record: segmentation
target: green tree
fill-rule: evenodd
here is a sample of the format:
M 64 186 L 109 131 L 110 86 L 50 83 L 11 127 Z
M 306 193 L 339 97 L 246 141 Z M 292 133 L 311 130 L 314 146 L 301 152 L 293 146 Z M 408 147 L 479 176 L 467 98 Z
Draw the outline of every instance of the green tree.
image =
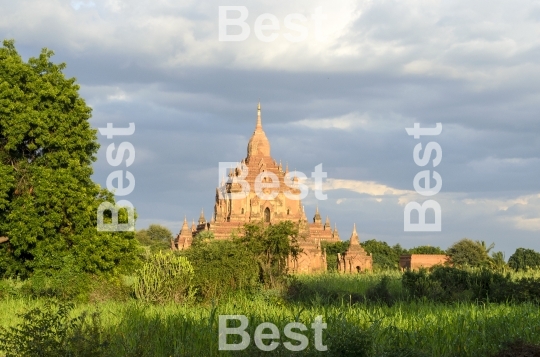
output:
M 173 235 L 171 231 L 167 228 L 161 225 L 155 224 L 151 224 L 147 230 L 146 229 L 146 233 L 149 238 L 150 239 L 154 241 L 163 241 L 169 243 L 172 238 L 173 240 Z
M 492 266 L 495 269 L 500 270 L 504 270 L 508 267 L 507 266 L 505 259 L 504 254 L 501 250 L 497 252 L 493 252 L 491 256 Z
M 256 256 L 260 271 L 260 276 L 263 283 L 268 286 L 273 287 L 277 286 L 287 272 L 287 260 L 289 256 L 297 257 L 301 250 L 297 241 L 299 232 L 297 225 L 290 221 L 285 221 L 268 225 L 262 222 L 245 224 L 241 236 L 233 238 L 238 242 L 244 246 Z
M 408 250 L 408 254 L 446 254 L 446 252 L 439 247 L 427 246 L 418 246 L 412 248 Z
M 100 203 L 107 201 L 114 203 L 114 196 L 91 181 L 92 167 L 99 145 L 96 139 L 96 130 L 90 127 L 91 109 L 78 94 L 79 87 L 73 78 L 67 79 L 62 72 L 66 64 L 55 64 L 50 61 L 53 52 L 44 48 L 39 56 L 24 62 L 16 50 L 13 41 L 4 41 L 0 53 L 0 237 L 6 237 L 6 242 L 0 245 L 0 275 L 28 277 L 34 270 L 58 271 L 67 260 L 75 262 L 83 271 L 91 273 L 113 272 L 130 267 L 136 261 L 138 245 L 132 232 L 97 232 L 97 209 Z M 120 222 L 128 217 L 122 213 Z
M 465 238 L 455 243 L 448 249 L 447 253 L 450 257 L 451 262 L 456 266 L 461 267 L 467 266 L 474 267 L 486 266 L 490 264 L 490 259 L 487 248 L 479 242 L 475 242 L 469 239 Z
M 404 254 L 404 250 L 398 245 L 391 247 L 385 242 L 373 239 L 371 240 L 367 240 L 359 244 L 367 251 L 365 252 L 372 254 L 373 258 L 373 262 L 374 268 L 379 269 L 397 269 L 399 264 L 399 260 L 400 254 Z
M 195 237 L 193 239 L 192 245 L 196 246 L 204 242 L 206 242 L 214 239 L 214 233 L 210 231 L 202 231 L 198 233 L 197 233 Z
M 163 251 L 170 250 L 171 244 L 170 242 L 173 237 L 171 231 L 167 228 L 156 224 L 152 224 L 148 229 L 143 229 L 139 230 L 135 233 L 135 237 L 140 244 L 145 247 L 152 253 L 156 253 L 159 251 Z
M 348 241 L 331 242 L 327 242 L 323 241 L 320 247 L 326 251 L 327 261 L 327 269 L 330 271 L 337 270 L 337 254 L 341 254 L 345 253 L 349 245 Z
M 517 248 L 516 250 L 509 259 L 508 264 L 511 268 L 517 271 L 521 270 L 536 269 L 540 268 L 540 253 L 537 252 L 531 249 L 521 248 Z
M 258 286 L 259 278 L 259 269 L 256 258 L 253 252 L 249 251 L 246 246 L 230 240 L 205 240 L 190 249 L 180 252 L 179 254 L 186 256 L 195 270 L 194 283 L 197 288 L 199 296 L 206 300 L 216 298 L 236 290 L 248 290 Z
M 493 244 L 492 242 L 488 247 L 485 241 L 478 241 L 477 239 L 476 244 L 478 244 L 480 246 L 485 253 L 485 254 L 489 256 L 489 254 L 491 251 L 495 246 L 494 242 Z

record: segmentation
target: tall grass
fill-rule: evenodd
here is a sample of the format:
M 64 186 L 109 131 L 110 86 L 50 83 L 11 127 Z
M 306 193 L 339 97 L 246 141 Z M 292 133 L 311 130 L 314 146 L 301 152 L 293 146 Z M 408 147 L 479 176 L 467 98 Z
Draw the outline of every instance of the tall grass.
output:
M 104 338 L 108 343 L 105 356 L 257 356 L 253 341 L 247 351 L 218 351 L 218 316 L 224 314 L 247 315 L 249 323 L 248 331 L 252 337 L 256 326 L 262 322 L 273 322 L 282 332 L 285 325 L 296 320 L 310 327 L 316 316 L 322 316 L 328 327 L 323 335 L 329 347 L 326 356 L 343 355 L 338 344 L 353 344 L 358 356 L 490 356 L 497 352 L 505 342 L 518 339 L 534 343 L 540 343 L 540 315 L 538 306 L 530 303 L 516 304 L 483 304 L 465 303 L 443 304 L 426 301 L 397 302 L 390 306 L 380 303 L 357 303 L 345 298 L 336 304 L 327 304 L 320 299 L 314 298 L 308 302 L 284 300 L 278 292 L 265 290 L 258 293 L 238 293 L 207 304 L 172 304 L 159 305 L 143 304 L 133 300 L 123 303 L 110 301 L 93 304 L 78 304 L 72 314 L 77 315 L 85 311 L 91 312 L 100 311 Z M 364 292 L 381 280 L 381 274 L 371 274 L 348 276 L 326 274 L 317 276 L 299 276 L 299 280 L 316 287 L 336 290 L 344 294 Z M 43 306 L 43 300 L 8 299 L 0 300 L 0 327 L 14 326 L 20 321 L 16 314 L 25 311 L 30 307 Z M 313 333 L 310 328 L 306 333 L 310 340 L 309 347 L 302 353 L 293 353 L 281 348 L 265 355 L 299 356 L 304 355 L 323 355 L 313 349 Z M 390 289 L 399 291 L 399 273 L 385 274 L 390 277 Z

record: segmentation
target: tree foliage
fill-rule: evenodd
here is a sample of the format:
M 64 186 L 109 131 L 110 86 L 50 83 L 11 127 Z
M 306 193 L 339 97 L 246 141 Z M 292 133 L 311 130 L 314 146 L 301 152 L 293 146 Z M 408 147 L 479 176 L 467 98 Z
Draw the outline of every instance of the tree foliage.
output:
M 349 245 L 348 241 L 329 242 L 323 241 L 320 247 L 326 251 L 327 263 L 327 269 L 330 271 L 337 270 L 337 259 L 338 261 L 337 255 L 345 253 Z
M 199 296 L 206 300 L 216 298 L 233 291 L 242 289 L 247 290 L 251 289 L 257 286 L 259 281 L 259 270 L 255 256 L 243 245 L 231 240 L 205 240 L 187 250 L 178 253 L 188 258 L 193 266 L 195 274 L 194 280 L 194 284 L 197 288 Z
M 456 266 L 469 266 L 471 267 L 490 266 L 490 258 L 488 253 L 491 248 L 487 249 L 483 242 L 475 242 L 470 239 L 464 238 L 452 245 L 447 252 L 450 257 L 451 262 Z
M 491 256 L 492 268 L 498 270 L 504 270 L 508 267 L 505 260 L 504 254 L 501 250 L 497 252 L 493 252 Z
M 214 239 L 214 235 L 213 232 L 209 231 L 204 231 L 204 230 L 198 233 L 197 233 L 195 237 L 193 237 L 193 240 L 192 245 L 198 246 L 197 245 Z
M 446 252 L 439 247 L 429 246 L 418 246 L 408 250 L 408 254 L 446 254 Z
M 139 230 L 135 233 L 135 237 L 142 246 L 147 247 L 152 252 L 156 253 L 161 250 L 165 251 L 170 249 L 170 242 L 173 237 L 172 232 L 167 228 L 163 226 L 156 224 L 151 224 L 148 229 L 143 229 Z
M 151 224 L 146 231 L 148 238 L 154 241 L 163 241 L 168 243 L 173 238 L 173 234 L 172 233 L 168 228 L 161 225 L 155 224 Z
M 91 109 L 78 94 L 79 87 L 73 78 L 67 79 L 62 72 L 66 64 L 55 64 L 50 61 L 53 52 L 44 48 L 39 56 L 24 62 L 16 50 L 13 41 L 4 41 L 0 53 L 0 236 L 8 237 L 9 241 L 0 245 L 0 275 L 26 277 L 36 270 L 59 270 L 71 254 L 84 271 L 92 273 L 111 272 L 131 265 L 136 257 L 137 245 L 132 232 L 96 232 L 97 208 L 104 201 L 114 202 L 113 195 L 91 181 L 92 165 L 99 146 L 96 137 L 96 131 L 90 127 Z
M 171 301 L 180 302 L 189 302 L 196 292 L 193 282 L 194 278 L 194 270 L 191 264 L 186 257 L 179 256 L 170 251 L 165 253 L 161 252 L 152 255 L 136 272 L 136 278 L 133 287 L 135 296 L 142 301 L 154 303 L 162 303 Z
M 289 256 L 296 258 L 301 251 L 297 240 L 299 232 L 297 225 L 290 221 L 285 221 L 268 225 L 262 222 L 245 224 L 241 236 L 235 238 L 236 241 L 244 246 L 255 255 L 260 269 L 260 276 L 263 283 L 268 286 L 273 287 L 279 283 L 279 279 L 287 273 L 287 260 Z
M 373 239 L 371 240 L 367 240 L 359 244 L 367 251 L 365 252 L 372 254 L 373 258 L 373 264 L 374 268 L 381 269 L 398 269 L 400 255 L 406 253 L 406 250 L 404 249 L 398 244 L 392 247 L 385 242 Z
M 516 250 L 509 259 L 508 264 L 511 268 L 517 271 L 522 270 L 535 269 L 540 268 L 540 253 L 537 252 L 531 249 L 521 248 L 517 248 Z

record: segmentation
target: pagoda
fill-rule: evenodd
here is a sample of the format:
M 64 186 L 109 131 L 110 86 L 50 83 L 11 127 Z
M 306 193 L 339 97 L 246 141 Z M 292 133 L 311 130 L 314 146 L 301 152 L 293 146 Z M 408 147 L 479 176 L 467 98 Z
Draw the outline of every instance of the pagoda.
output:
M 311 273 L 326 270 L 326 253 L 321 247 L 321 242 L 338 242 L 340 238 L 336 227 L 332 229 L 328 215 L 323 224 L 318 206 L 312 222 L 308 222 L 302 202 L 298 197 L 301 192 L 298 179 L 293 172 L 289 172 L 287 164 L 285 168 L 272 157 L 270 143 L 262 127 L 261 106 L 259 101 L 257 108 L 257 119 L 255 129 L 247 145 L 247 156 L 222 179 L 220 186 L 216 188 L 214 210 L 211 220 L 207 221 L 202 210 L 196 226 L 194 222 L 190 228 L 185 217 L 179 234 L 171 245 L 172 249 L 182 250 L 190 248 L 194 236 L 204 231 L 212 232 L 215 239 L 230 239 L 233 232 L 240 232 L 244 224 L 262 221 L 269 224 L 291 221 L 299 225 L 299 242 L 302 252 L 297 259 L 289 259 L 289 267 L 292 272 Z M 354 260 L 361 262 L 357 269 L 348 269 L 347 272 L 361 271 L 371 268 L 372 259 L 357 242 L 353 253 L 360 258 Z M 358 243 L 358 235 L 354 238 Z

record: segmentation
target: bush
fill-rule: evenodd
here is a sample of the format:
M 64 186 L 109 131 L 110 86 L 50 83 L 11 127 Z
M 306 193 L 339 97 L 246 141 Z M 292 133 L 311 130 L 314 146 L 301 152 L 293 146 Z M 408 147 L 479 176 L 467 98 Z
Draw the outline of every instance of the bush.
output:
M 429 272 L 425 269 L 421 269 L 418 271 L 413 271 L 409 270 L 405 271 L 402 277 L 402 285 L 412 298 L 426 298 L 437 301 L 445 294 L 445 290 L 441 287 L 441 283 L 430 278 Z
M 485 269 L 477 271 L 470 271 L 449 267 L 435 267 L 430 274 L 426 270 L 414 271 L 407 271 L 403 274 L 402 281 L 403 286 L 413 298 L 427 298 L 431 300 L 445 302 L 470 301 L 488 301 L 502 303 L 507 302 L 540 302 L 540 280 L 533 278 L 523 278 L 517 281 L 512 281 L 510 274 L 505 275 Z
M 8 298 L 14 298 L 18 297 L 23 294 L 21 292 L 22 282 L 18 280 L 12 279 L 1 279 L 0 282 L 0 300 Z
M 137 298 L 146 302 L 161 303 L 169 301 L 182 302 L 190 301 L 193 297 L 196 291 L 193 285 L 194 271 L 192 266 L 186 258 L 176 255 L 172 252 L 165 253 L 159 252 L 150 257 L 150 258 L 136 273 L 136 278 L 133 287 L 134 294 Z
M 328 330 L 326 340 L 329 355 L 347 357 L 345 356 L 364 357 L 371 356 L 374 346 L 374 342 L 372 334 L 370 330 L 364 330 L 352 323 L 344 319 L 332 319 L 327 322 Z
M 86 312 L 76 317 L 70 317 L 73 304 L 57 304 L 48 299 L 43 307 L 37 307 L 17 316 L 23 319 L 20 324 L 8 329 L 0 328 L 0 350 L 4 351 L 6 357 L 16 357 L 23 356 L 27 357 L 60 356 L 79 356 L 92 357 L 103 356 L 107 342 L 102 340 L 100 317 L 99 312 L 88 316 Z
M 395 300 L 394 296 L 390 293 L 389 286 L 390 278 L 387 276 L 383 276 L 379 282 L 375 285 L 370 287 L 366 292 L 365 296 L 367 301 L 380 302 L 384 303 L 389 306 L 393 305 Z
M 214 241 L 210 240 L 197 245 L 197 247 L 182 252 L 193 265 L 195 272 L 194 283 L 196 287 L 200 298 L 207 300 L 217 298 L 237 290 L 243 290 L 250 291 L 259 286 L 259 270 L 258 263 L 253 253 L 244 246 L 233 241 L 225 240 L 218 240 Z
M 88 296 L 88 301 L 91 302 L 120 301 L 126 301 L 132 296 L 133 284 L 128 283 L 130 277 L 122 276 L 105 277 L 101 276 L 92 276 L 91 279 L 90 290 Z M 135 278 L 131 277 L 134 283 Z
M 24 283 L 22 290 L 28 296 L 37 298 L 41 297 L 54 298 L 63 301 L 75 300 L 80 301 L 87 301 L 91 288 L 91 275 L 84 272 L 74 264 L 71 264 L 71 260 L 67 259 L 59 270 L 38 270 L 28 279 Z

